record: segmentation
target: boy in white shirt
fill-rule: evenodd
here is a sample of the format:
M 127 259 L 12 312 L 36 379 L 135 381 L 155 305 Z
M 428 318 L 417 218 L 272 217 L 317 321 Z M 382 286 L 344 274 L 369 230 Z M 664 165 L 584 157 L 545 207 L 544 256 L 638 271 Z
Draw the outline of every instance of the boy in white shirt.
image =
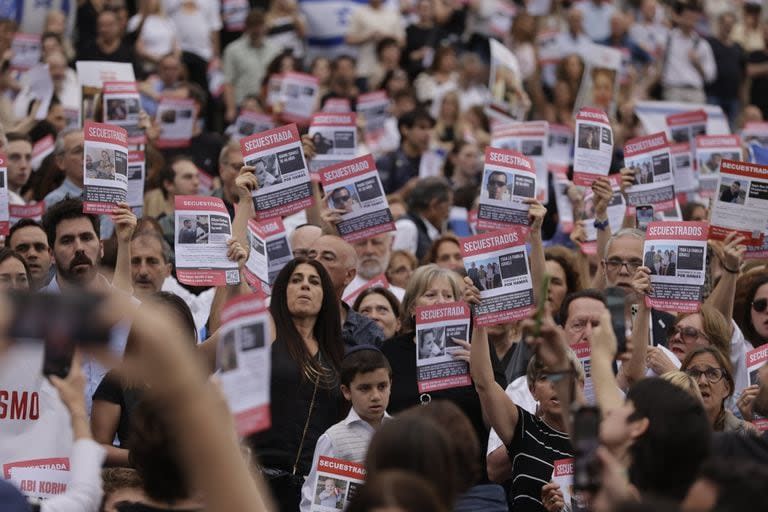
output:
M 347 401 L 351 402 L 351 410 L 345 419 L 329 428 L 317 441 L 311 470 L 302 488 L 301 512 L 310 512 L 317 484 L 317 468 L 319 457 L 324 456 L 359 463 L 364 461 L 371 438 L 382 422 L 391 419 L 386 410 L 389 402 L 391 387 L 391 368 L 387 359 L 379 349 L 372 345 L 359 345 L 350 349 L 342 361 L 340 376 L 342 393 Z

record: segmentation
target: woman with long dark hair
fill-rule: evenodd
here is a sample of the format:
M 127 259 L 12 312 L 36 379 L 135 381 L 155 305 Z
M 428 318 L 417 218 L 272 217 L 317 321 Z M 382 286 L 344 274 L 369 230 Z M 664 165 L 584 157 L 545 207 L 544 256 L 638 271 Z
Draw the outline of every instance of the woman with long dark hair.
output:
M 342 418 L 339 372 L 343 351 L 339 308 L 330 277 L 319 262 L 303 258 L 297 258 L 286 264 L 277 276 L 273 286 L 270 308 L 275 327 L 275 338 L 271 352 L 271 428 L 250 438 L 249 442 L 262 465 L 262 471 L 270 486 L 280 510 L 293 512 L 299 508 L 301 486 L 310 469 L 315 444 L 320 435 Z

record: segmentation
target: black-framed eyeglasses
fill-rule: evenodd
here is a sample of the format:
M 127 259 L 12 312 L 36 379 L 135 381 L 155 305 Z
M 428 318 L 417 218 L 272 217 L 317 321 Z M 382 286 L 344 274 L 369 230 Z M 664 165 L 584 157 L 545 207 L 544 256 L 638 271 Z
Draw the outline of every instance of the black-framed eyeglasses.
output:
M 754 300 L 751 304 L 752 309 L 756 312 L 760 313 L 765 312 L 768 307 L 768 299 L 764 298 Z
M 613 259 L 603 260 L 608 270 L 615 272 L 615 271 L 619 271 L 622 267 L 626 266 L 627 270 L 631 273 L 633 273 L 642 265 L 642 261 L 638 259 L 628 260 L 623 260 L 612 258 Z
M 688 343 L 693 343 L 701 337 L 706 338 L 704 334 L 696 328 L 688 326 L 675 326 L 670 330 L 669 334 L 669 338 L 673 338 L 674 336 L 679 334 L 682 339 Z
M 721 368 L 708 367 L 702 370 L 697 368 L 689 368 L 684 372 L 698 382 L 701 376 L 704 375 L 709 383 L 715 384 L 720 381 L 724 378 L 725 374 L 725 370 Z
M 335 202 L 339 203 L 344 202 L 348 202 L 351 198 L 351 196 L 349 195 L 341 195 L 343 196 L 338 196 L 335 198 Z

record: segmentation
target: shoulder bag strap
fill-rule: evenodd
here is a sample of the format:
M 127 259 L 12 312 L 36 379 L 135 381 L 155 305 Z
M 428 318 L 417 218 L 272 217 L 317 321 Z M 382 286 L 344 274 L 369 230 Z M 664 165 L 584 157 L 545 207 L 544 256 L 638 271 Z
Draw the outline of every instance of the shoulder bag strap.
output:
M 313 392 L 307 417 L 300 442 L 297 452 L 292 470 L 292 474 L 295 475 L 297 474 L 298 466 L 309 425 L 312 414 L 315 404 L 319 381 L 321 375 L 318 374 L 315 380 Z

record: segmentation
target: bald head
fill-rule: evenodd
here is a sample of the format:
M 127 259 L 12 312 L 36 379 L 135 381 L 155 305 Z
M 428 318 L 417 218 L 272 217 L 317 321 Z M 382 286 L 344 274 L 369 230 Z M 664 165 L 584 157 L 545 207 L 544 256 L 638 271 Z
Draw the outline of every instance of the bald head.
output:
M 311 245 L 309 249 L 309 257 L 320 262 L 329 274 L 338 297 L 340 299 L 343 292 L 346 287 L 356 276 L 357 256 L 354 248 L 339 237 L 331 235 L 323 235 L 316 239 Z
M 317 226 L 307 224 L 296 228 L 292 234 L 289 241 L 293 254 L 294 258 L 299 257 L 307 257 L 309 253 L 309 249 L 316 240 L 322 236 L 322 229 Z

